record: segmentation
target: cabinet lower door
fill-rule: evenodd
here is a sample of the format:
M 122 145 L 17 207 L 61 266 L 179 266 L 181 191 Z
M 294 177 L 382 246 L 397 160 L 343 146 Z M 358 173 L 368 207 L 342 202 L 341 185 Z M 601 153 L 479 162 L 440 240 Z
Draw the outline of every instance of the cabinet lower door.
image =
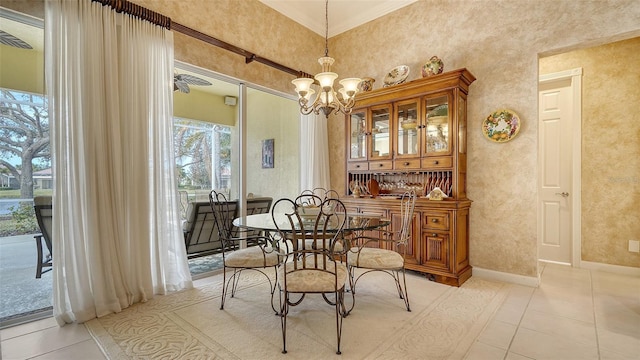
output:
M 448 233 L 443 233 L 430 231 L 422 233 L 421 259 L 422 265 L 435 269 L 448 270 L 449 266 L 448 256 L 449 250 L 449 237 Z

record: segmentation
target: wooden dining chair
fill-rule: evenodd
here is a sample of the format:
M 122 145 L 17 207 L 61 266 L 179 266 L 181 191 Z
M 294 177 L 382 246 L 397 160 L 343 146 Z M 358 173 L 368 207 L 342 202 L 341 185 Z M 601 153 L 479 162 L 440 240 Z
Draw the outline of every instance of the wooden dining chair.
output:
M 343 231 L 346 219 L 345 205 L 338 199 L 326 199 L 320 205 L 316 217 L 308 220 L 301 217 L 301 208 L 294 200 L 286 199 L 280 199 L 274 205 L 272 211 L 273 220 L 278 228 L 281 238 L 287 240 L 286 259 L 278 268 L 278 282 L 280 290 L 280 313 L 283 343 L 283 353 L 287 353 L 287 318 L 289 314 L 290 307 L 299 305 L 307 294 L 321 294 L 324 300 L 335 307 L 337 346 L 337 354 L 342 354 L 340 349 L 343 317 L 346 310 L 344 304 L 344 291 L 348 275 L 346 265 L 336 260 L 335 245 L 343 240 Z
M 411 228 L 416 198 L 415 190 L 403 194 L 401 200 L 401 216 L 402 222 L 400 230 L 395 233 L 389 233 L 381 238 L 366 236 L 358 236 L 350 239 L 350 248 L 347 252 L 347 261 L 349 273 L 350 290 L 354 296 L 352 305 L 347 314 L 352 310 L 355 303 L 356 285 L 359 279 L 366 274 L 375 271 L 387 273 L 393 278 L 400 298 L 404 300 L 407 311 L 411 311 L 406 285 L 405 260 L 407 245 L 411 239 Z M 365 271 L 356 276 L 356 269 L 361 269 Z M 379 247 L 371 247 L 370 244 L 380 244 Z
M 273 297 L 277 282 L 277 266 L 282 260 L 277 244 L 273 243 L 270 237 L 256 235 L 252 236 L 233 237 L 233 221 L 237 216 L 238 201 L 228 201 L 225 195 L 212 190 L 209 195 L 210 205 L 212 209 L 216 226 L 222 246 L 223 270 L 223 283 L 220 310 L 224 309 L 225 301 L 230 290 L 230 296 L 234 297 L 236 293 L 240 276 L 243 271 L 250 270 L 256 271 L 264 275 L 269 282 L 271 291 L 271 305 L 274 312 L 278 314 L 273 301 Z M 273 282 L 265 270 L 272 267 L 276 277 Z M 231 275 L 227 281 L 227 270 L 233 270 Z M 241 248 L 248 243 L 253 246 Z

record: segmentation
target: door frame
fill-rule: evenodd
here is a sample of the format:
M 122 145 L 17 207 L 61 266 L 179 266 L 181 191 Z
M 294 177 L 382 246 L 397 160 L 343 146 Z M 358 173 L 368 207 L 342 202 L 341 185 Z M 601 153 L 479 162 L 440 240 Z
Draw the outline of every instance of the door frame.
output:
M 572 101 L 573 105 L 572 114 L 572 158 L 571 204 L 572 208 L 571 221 L 571 237 L 572 247 L 571 251 L 572 267 L 581 268 L 581 156 L 582 142 L 581 136 L 582 118 L 581 111 L 582 67 L 554 73 L 539 75 L 539 84 L 561 80 L 571 80 Z M 539 201 L 540 178 L 538 175 L 538 187 L 537 192 L 538 202 L 537 217 L 538 225 L 537 242 L 536 247 L 539 260 L 539 244 L 541 236 L 541 224 L 542 220 L 540 216 Z M 542 157 L 540 153 L 540 149 L 538 146 L 538 174 L 540 174 L 542 167 Z M 538 127 L 538 137 L 542 135 Z

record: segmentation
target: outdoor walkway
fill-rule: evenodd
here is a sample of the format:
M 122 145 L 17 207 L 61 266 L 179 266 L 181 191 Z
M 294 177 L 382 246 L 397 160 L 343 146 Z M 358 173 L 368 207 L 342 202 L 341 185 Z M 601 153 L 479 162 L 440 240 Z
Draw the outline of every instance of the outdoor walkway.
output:
M 52 273 L 48 272 L 42 275 L 41 279 L 35 279 L 37 252 L 33 235 L 22 235 L 9 237 L 0 237 L 0 320 L 4 321 L 8 317 L 21 313 L 30 313 L 36 310 L 44 309 L 52 306 Z
M 40 279 L 35 278 L 37 251 L 33 235 L 22 235 L 9 237 L 0 237 L 0 321 L 1 325 L 14 318 L 18 314 L 28 314 L 52 307 L 52 271 L 44 273 Z M 195 279 L 204 276 L 208 273 L 222 268 L 221 255 L 217 254 L 189 260 L 189 267 L 192 275 Z

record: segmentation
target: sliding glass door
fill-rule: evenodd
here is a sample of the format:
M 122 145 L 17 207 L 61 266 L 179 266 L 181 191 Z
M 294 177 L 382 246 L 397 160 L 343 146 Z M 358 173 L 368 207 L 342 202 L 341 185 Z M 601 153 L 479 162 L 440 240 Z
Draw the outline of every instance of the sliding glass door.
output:
M 176 164 L 180 190 L 185 193 L 190 201 L 205 198 L 211 189 L 222 190 L 231 200 L 249 197 L 269 196 L 275 198 L 295 196 L 299 190 L 300 157 L 299 148 L 299 127 L 300 117 L 296 101 L 268 89 L 242 84 L 234 79 L 183 63 L 176 63 L 176 73 L 178 79 L 186 75 L 203 80 L 212 85 L 189 85 L 189 93 L 177 89 L 174 96 Z M 244 185 L 245 191 L 240 190 Z
M 300 120 L 299 107 L 296 101 L 265 91 L 249 87 L 247 91 L 246 141 L 246 188 L 247 196 L 267 196 L 276 200 L 283 197 L 294 198 L 300 189 L 300 167 L 299 132 Z
M 0 7 L 0 28 L 8 38 L 16 38 L 0 44 L 0 139 L 0 327 L 8 326 L 51 314 L 52 296 L 52 280 L 50 271 L 43 273 L 40 278 L 36 278 L 37 249 L 35 235 L 40 233 L 33 208 L 33 196 L 51 196 L 53 182 L 49 141 L 49 120 L 46 96 L 44 92 L 44 38 L 43 21 Z M 49 252 L 43 241 L 43 255 L 45 259 Z
M 222 191 L 231 199 L 244 199 L 248 196 L 293 197 L 299 190 L 299 116 L 296 101 L 263 88 L 241 85 L 240 81 L 177 61 L 175 70 L 174 115 L 174 144 L 178 190 L 181 195 L 183 220 L 190 202 L 207 200 L 211 189 Z M 22 119 L 34 118 L 36 128 L 45 132 L 39 135 L 47 146 L 39 149 L 24 164 L 20 153 L 10 154 L 5 151 L 0 155 L 0 299 L 0 326 L 7 326 L 51 313 L 52 294 L 51 271 L 36 279 L 36 250 L 34 234 L 39 232 L 33 211 L 32 199 L 34 195 L 50 195 L 53 181 L 48 148 L 48 122 L 44 89 L 44 61 L 42 24 L 22 23 L 16 20 L 18 16 L 0 9 L 0 29 L 11 34 L 33 34 L 23 39 L 34 49 L 23 49 L 0 44 L 0 59 L 2 63 L 0 83 L 3 93 L 3 122 L 7 129 L 12 128 L 8 114 L 11 107 L 24 112 Z M 2 131 L 2 143 L 5 150 L 10 144 L 25 145 L 26 139 L 12 136 L 8 131 Z M 33 191 L 22 201 L 24 185 Z M 22 181 L 30 172 L 29 181 Z

